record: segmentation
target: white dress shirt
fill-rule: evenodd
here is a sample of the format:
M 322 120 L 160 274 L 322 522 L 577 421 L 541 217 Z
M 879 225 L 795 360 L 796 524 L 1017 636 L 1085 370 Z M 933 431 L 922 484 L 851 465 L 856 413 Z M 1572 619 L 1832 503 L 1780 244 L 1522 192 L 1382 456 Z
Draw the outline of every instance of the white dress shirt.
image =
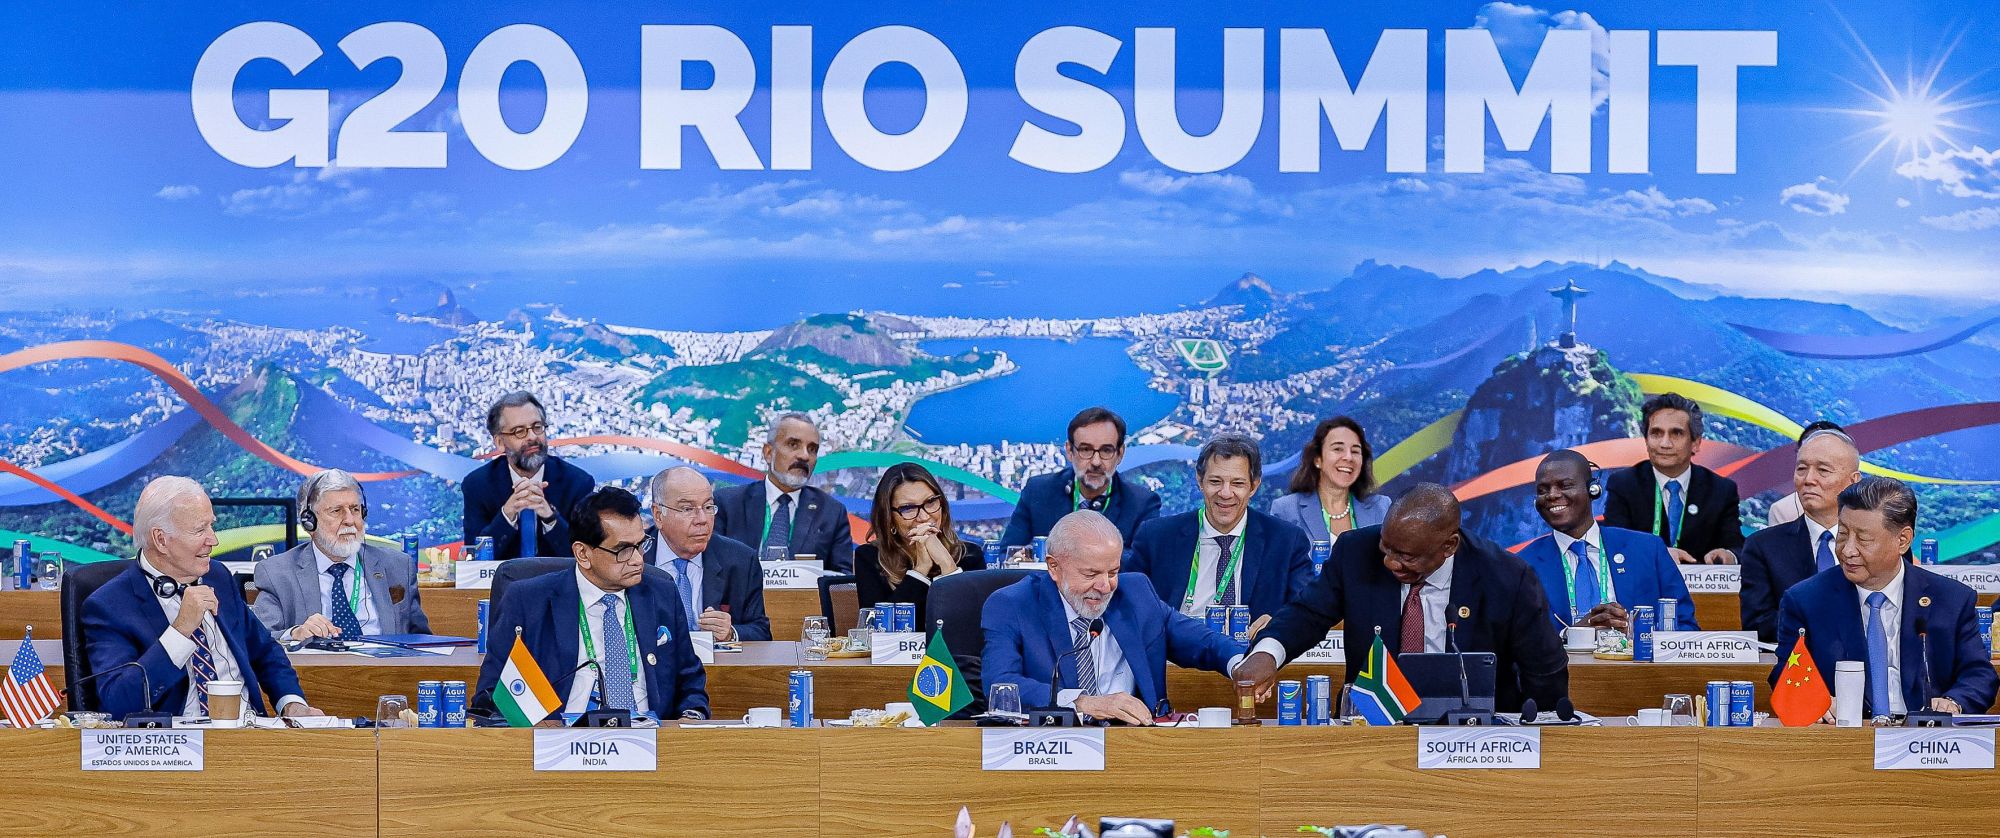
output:
M 1090 655 L 1095 664 L 1096 678 L 1095 688 L 1089 695 L 1112 695 L 1120 693 L 1135 694 L 1135 676 L 1118 643 L 1107 625 L 1090 644 L 1089 652 L 1072 656 L 1072 662 L 1079 662 L 1084 654 Z M 1074 647 L 1074 621 L 1080 617 L 1067 600 L 1063 599 L 1065 627 L 1071 642 L 1064 651 Z M 1084 694 L 1081 689 L 1062 689 L 1058 694 L 1057 705 L 1071 708 L 1076 698 Z
M 1450 595 L 1451 578 L 1455 560 L 1455 553 L 1423 580 L 1424 589 L 1418 597 L 1424 612 L 1425 630 L 1424 651 L 1428 653 L 1447 651 L 1446 617 Z M 1271 656 L 1281 667 L 1289 661 L 1283 644 L 1275 637 L 1266 637 L 1256 642 L 1249 653 L 1263 652 Z M 1399 604 L 1408 599 L 1410 585 L 1399 585 Z M 1241 657 L 1230 662 L 1229 670 L 1233 672 Z M 1390 638 L 1384 638 L 1385 644 L 1394 645 Z
M 1896 575 L 1881 591 L 1887 600 L 1882 609 L 1882 620 L 1887 644 L 1886 655 L 1889 707 L 1886 713 L 1890 715 L 1903 714 L 1907 709 L 1902 687 L 1900 652 L 1900 634 L 1905 578 L 1904 565 L 1899 561 Z M 1859 605 L 1864 644 L 1871 610 L 1867 601 L 1871 591 L 1858 585 L 1856 589 Z M 1877 715 L 1884 712 L 1877 709 Z
M 585 615 L 596 651 L 600 668 L 608 669 L 605 663 L 607 642 L 626 643 L 625 637 L 607 638 L 603 630 L 605 606 L 600 600 L 608 592 L 596 587 L 579 568 L 573 571 L 580 599 L 585 607 Z M 589 709 L 589 701 L 597 683 L 597 672 L 586 668 L 576 673 L 564 708 L 566 712 L 581 713 Z M 647 643 L 639 642 L 640 659 L 636 660 L 641 675 L 633 679 L 634 715 L 649 710 L 643 655 L 649 647 Z M 582 643 L 583 627 L 579 626 L 577 641 L 577 656 L 571 666 L 576 667 L 591 659 L 590 650 Z M 614 593 L 620 609 L 629 609 L 630 603 L 625 590 Z M 623 634 L 626 615 L 622 612 L 613 616 Z
M 676 571 L 677 559 L 686 558 L 689 580 L 697 614 L 691 616 L 698 617 L 702 605 L 702 595 L 704 575 L 703 553 L 697 553 L 691 556 L 681 557 L 674 552 L 663 537 L 658 538 L 656 565 L 667 572 L 678 584 L 678 576 Z
M 1669 478 L 1656 468 L 1652 469 L 1656 483 L 1657 501 L 1660 505 L 1661 515 L 1665 514 L 1667 494 L 1666 483 L 1679 483 L 1680 491 L 1680 496 L 1684 506 L 1690 502 L 1689 495 L 1693 465 L 1691 464 L 1677 477 Z
M 1832 533 L 1834 541 L 1829 544 L 1829 551 L 1836 551 L 1839 534 L 1837 521 L 1833 527 L 1826 527 L 1822 526 L 1810 516 L 1802 516 L 1807 530 L 1807 553 L 1814 558 L 1816 573 L 1817 569 L 1817 557 L 1819 542 L 1822 533 Z M 1838 563 L 1837 551 L 1835 557 L 1836 564 Z
M 1240 517 L 1231 530 L 1224 532 L 1215 529 L 1205 512 L 1196 512 L 1200 523 L 1196 549 L 1198 560 L 1195 572 L 1189 583 L 1194 595 L 1191 604 L 1184 598 L 1185 607 L 1180 609 L 1189 616 L 1205 620 L 1207 606 L 1213 603 L 1218 592 L 1215 577 L 1219 565 L 1226 563 L 1228 557 L 1222 553 L 1215 538 L 1220 535 L 1232 535 L 1237 538 L 1232 544 L 1232 554 L 1242 543 L 1248 520 L 1248 513 Z M 1243 569 L 1239 562 L 1233 573 L 1237 595 L 1237 604 L 1242 604 L 1244 593 L 1241 581 Z M 1177 560 L 1169 555 L 1165 561 Z
M 1606 564 L 1607 558 L 1604 554 L 1599 524 L 1593 523 L 1588 531 L 1581 540 L 1586 543 L 1588 554 L 1597 567 L 1604 571 L 1597 578 L 1606 581 L 1601 599 L 1607 602 L 1616 601 L 1614 570 Z M 1569 564 L 1572 576 L 1582 576 L 1577 557 L 1571 552 L 1571 545 L 1579 540 L 1559 531 L 1553 531 L 1554 538 L 1560 557 Z M 1574 590 L 1567 592 L 1572 600 L 1571 607 L 1574 612 L 1572 624 L 1590 610 L 1573 602 Z
M 354 594 L 354 580 L 361 577 L 364 568 L 355 560 L 348 560 L 350 568 L 344 576 L 345 588 L 349 595 L 351 607 L 364 635 L 381 635 L 381 624 L 375 612 L 370 586 L 364 578 L 359 585 L 360 594 L 357 598 Z M 330 620 L 333 613 L 333 578 L 327 571 L 336 562 L 314 542 L 313 550 L 319 575 L 317 579 L 320 593 L 320 613 Z
M 545 480 L 546 466 L 540 467 L 533 473 L 527 476 L 521 476 L 510 464 L 505 467 L 511 479 L 511 485 L 517 487 L 522 483 L 531 481 L 539 483 Z M 554 516 L 540 516 L 539 527 L 542 532 L 548 532 L 555 526 Z M 503 513 L 503 516 L 510 526 L 518 527 L 518 515 Z
M 182 595 L 156 599 L 169 622 L 158 641 L 177 667 L 188 671 L 189 683 L 186 699 L 177 714 L 184 717 L 197 717 L 205 715 L 200 708 L 198 691 L 193 688 L 193 673 L 189 668 L 197 648 L 193 639 L 174 628 L 172 624 L 178 615 L 182 599 Z M 200 624 L 210 650 L 216 676 L 213 680 L 243 681 L 242 671 L 214 614 L 205 614 Z M 302 696 L 287 694 L 278 700 L 277 709 L 280 714 L 292 703 L 304 704 Z M 139 560 L 141 569 L 150 577 L 164 576 L 142 553 Z M 251 706 L 251 696 L 246 694 L 243 699 L 246 716 Z M 251 630 L 263 630 L 260 623 L 253 621 Z M 146 696 L 149 704 L 153 697 Z

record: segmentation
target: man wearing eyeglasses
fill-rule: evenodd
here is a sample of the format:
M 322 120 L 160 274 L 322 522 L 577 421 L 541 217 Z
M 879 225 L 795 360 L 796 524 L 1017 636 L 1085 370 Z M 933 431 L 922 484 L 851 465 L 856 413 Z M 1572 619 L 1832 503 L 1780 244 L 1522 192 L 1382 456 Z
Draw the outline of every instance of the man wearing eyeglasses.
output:
M 1141 523 L 1159 516 L 1162 503 L 1156 494 L 1148 488 L 1117 473 L 1125 451 L 1126 422 L 1117 414 L 1103 407 L 1090 407 L 1078 413 L 1069 423 L 1064 452 L 1071 465 L 1061 471 L 1029 478 L 1000 541 L 1005 546 L 1030 544 L 1034 538 L 1048 535 L 1057 521 L 1071 512 L 1084 508 L 1102 513 L 1118 527 L 1125 544 L 1131 544 Z
M 772 638 L 765 608 L 761 567 L 753 550 L 741 542 L 713 533 L 717 511 L 711 482 L 694 468 L 679 466 L 660 471 L 651 481 L 652 512 L 657 536 L 649 563 L 666 571 L 672 577 L 683 612 L 694 616 L 687 628 L 712 632 L 717 641 L 767 641 Z
M 564 712 L 581 713 L 595 706 L 670 719 L 702 719 L 708 716 L 705 673 L 684 627 L 688 621 L 670 583 L 647 570 L 646 556 L 652 551 L 637 497 L 615 486 L 596 490 L 580 501 L 570 517 L 576 565 L 570 573 L 551 573 L 514 583 L 491 624 L 492 646 L 482 665 L 472 710 L 489 716 L 495 709 L 491 695 L 517 636 L 565 700 Z
M 559 555 L 573 539 L 561 512 L 569 509 L 596 486 L 593 476 L 548 453 L 548 435 L 545 412 L 537 397 L 523 390 L 503 395 L 488 411 L 486 425 L 502 455 L 468 474 L 463 481 L 465 546 L 470 549 L 481 535 L 494 539 L 494 560 L 504 560 L 522 556 Z

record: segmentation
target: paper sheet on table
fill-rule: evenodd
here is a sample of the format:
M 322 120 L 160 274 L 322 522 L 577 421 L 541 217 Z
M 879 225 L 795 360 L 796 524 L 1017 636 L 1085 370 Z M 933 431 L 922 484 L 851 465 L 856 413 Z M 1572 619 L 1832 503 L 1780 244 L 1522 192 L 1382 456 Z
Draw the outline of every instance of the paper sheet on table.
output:
M 303 729 L 330 729 L 353 728 L 352 720 L 334 716 L 302 716 L 293 718 Z M 256 717 L 251 720 L 251 726 L 257 729 L 291 729 L 283 719 L 274 717 Z

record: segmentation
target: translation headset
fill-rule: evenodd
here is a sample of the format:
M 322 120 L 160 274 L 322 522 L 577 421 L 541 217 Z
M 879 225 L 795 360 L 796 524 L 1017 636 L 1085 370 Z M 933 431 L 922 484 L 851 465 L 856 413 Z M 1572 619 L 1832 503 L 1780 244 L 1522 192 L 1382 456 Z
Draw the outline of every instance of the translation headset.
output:
M 1590 479 L 1586 489 L 1588 496 L 1594 500 L 1599 499 L 1604 491 L 1598 473 L 1600 467 L 1586 458 L 1586 463 L 1590 471 Z
M 315 532 L 319 523 L 318 515 L 313 507 L 318 498 L 321 482 L 338 469 L 326 469 L 312 475 L 300 489 L 298 501 L 299 510 L 298 515 L 299 527 L 307 533 Z M 364 490 L 357 479 L 355 483 L 355 490 L 360 497 L 362 518 L 364 522 L 370 513 Z
M 161 575 L 159 576 L 149 576 L 154 593 L 161 599 L 170 599 L 183 594 L 188 588 L 200 586 L 204 584 L 199 577 L 190 583 L 181 583 L 168 576 Z

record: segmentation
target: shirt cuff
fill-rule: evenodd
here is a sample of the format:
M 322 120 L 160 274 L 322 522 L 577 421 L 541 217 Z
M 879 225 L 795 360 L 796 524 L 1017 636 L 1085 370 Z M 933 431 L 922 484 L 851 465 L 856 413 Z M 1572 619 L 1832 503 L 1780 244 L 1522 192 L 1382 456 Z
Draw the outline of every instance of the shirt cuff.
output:
M 518 514 L 510 514 L 503 511 L 502 516 L 503 518 L 510 527 L 518 528 Z
M 958 574 L 964 572 L 964 567 L 954 567 L 954 569 L 949 572 L 942 574 L 936 578 L 942 578 Z
M 1261 652 L 1269 654 L 1276 662 L 1278 667 L 1282 668 L 1288 661 L 1283 644 L 1275 638 L 1265 638 L 1257 642 L 1246 655 Z
M 170 626 L 159 637 L 159 643 L 165 650 L 176 668 L 185 668 L 197 648 L 193 640 Z
M 276 706 L 276 712 L 279 716 L 283 715 L 286 708 L 293 704 L 305 705 L 306 703 L 302 696 L 291 694 L 287 694 L 279 699 Z
M 1082 689 L 1062 689 L 1057 694 L 1056 706 L 1064 708 L 1069 708 L 1073 709 L 1075 700 L 1083 695 Z
M 905 578 L 919 581 L 928 586 L 933 580 L 920 573 L 914 572 L 906 573 Z
M 1241 664 L 1243 660 L 1247 657 L 1247 653 L 1237 655 L 1231 658 L 1227 663 L 1224 671 L 1227 673 L 1233 673 Z

